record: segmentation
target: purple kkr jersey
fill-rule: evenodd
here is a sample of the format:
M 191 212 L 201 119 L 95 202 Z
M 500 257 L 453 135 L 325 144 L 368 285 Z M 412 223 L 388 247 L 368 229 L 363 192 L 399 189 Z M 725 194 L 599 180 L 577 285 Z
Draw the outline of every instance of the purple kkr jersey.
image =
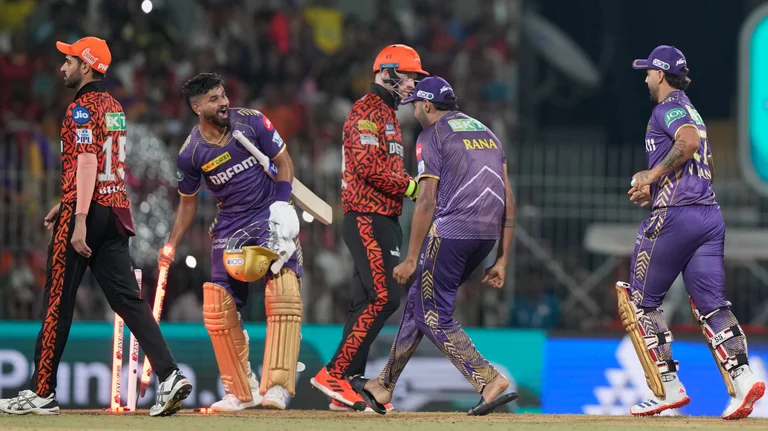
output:
M 232 131 L 239 130 L 263 153 L 271 159 L 275 158 L 286 148 L 277 130 L 267 118 L 257 110 L 241 108 L 230 108 L 229 113 L 232 128 L 228 134 L 229 140 L 221 146 L 215 146 L 204 139 L 196 125 L 180 150 L 177 162 L 178 191 L 183 195 L 193 195 L 197 193 L 203 178 L 207 187 L 218 200 L 219 215 L 234 215 L 246 212 L 250 213 L 266 210 L 274 200 L 275 183 L 266 173 L 253 155 L 230 135 Z
M 437 192 L 437 206 L 432 227 L 438 236 L 450 239 L 500 239 L 501 222 L 505 209 L 505 190 L 503 178 L 503 166 L 506 162 L 502 144 L 492 131 L 480 122 L 460 112 L 451 112 L 421 132 L 417 140 L 416 151 L 419 178 L 435 178 L 439 180 Z
M 651 185 L 653 208 L 693 205 L 716 205 L 715 196 L 711 186 L 711 173 L 708 163 L 708 158 L 711 154 L 706 127 L 702 119 L 686 95 L 683 91 L 673 91 L 655 107 L 648 124 L 645 136 L 645 144 L 649 169 L 658 166 L 673 146 L 675 138 L 682 127 L 689 125 L 696 127 L 700 137 L 699 146 L 693 156 L 675 172 L 671 172 L 663 176 L 655 183 Z

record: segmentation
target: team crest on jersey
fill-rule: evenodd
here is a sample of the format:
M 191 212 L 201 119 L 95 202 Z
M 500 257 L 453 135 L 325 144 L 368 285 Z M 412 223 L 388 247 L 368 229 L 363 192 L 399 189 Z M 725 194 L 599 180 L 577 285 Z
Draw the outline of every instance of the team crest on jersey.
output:
M 76 129 L 76 144 L 83 144 L 87 145 L 93 143 L 92 136 L 92 129 Z
M 395 133 L 395 128 L 393 123 L 389 122 L 387 122 L 385 127 L 385 133 L 388 135 L 394 135 Z
M 179 169 L 177 169 L 176 174 L 176 178 L 178 182 L 181 182 L 184 178 L 185 176 L 183 171 Z
M 84 124 L 90 121 L 91 115 L 87 109 L 81 106 L 76 106 L 72 112 L 72 118 L 75 123 L 80 124 Z
M 208 162 L 201 167 L 204 172 L 209 172 L 226 162 L 231 160 L 231 156 L 229 152 L 225 152 L 214 159 Z

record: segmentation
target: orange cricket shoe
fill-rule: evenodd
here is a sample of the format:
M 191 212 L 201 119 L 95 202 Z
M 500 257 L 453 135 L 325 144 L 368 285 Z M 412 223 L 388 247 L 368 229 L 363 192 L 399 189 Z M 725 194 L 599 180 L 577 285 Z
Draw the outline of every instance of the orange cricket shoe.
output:
M 362 397 L 353 390 L 348 380 L 335 378 L 330 375 L 324 366 L 310 381 L 312 386 L 330 398 L 340 403 L 359 411 L 365 410 L 366 404 Z

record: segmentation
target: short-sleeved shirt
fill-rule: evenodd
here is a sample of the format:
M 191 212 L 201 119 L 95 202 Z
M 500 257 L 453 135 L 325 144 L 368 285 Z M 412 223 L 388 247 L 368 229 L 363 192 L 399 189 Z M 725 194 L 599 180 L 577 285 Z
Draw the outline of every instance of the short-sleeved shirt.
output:
M 236 215 L 240 213 L 259 211 L 267 209 L 275 199 L 275 182 L 265 172 L 254 156 L 233 137 L 231 132 L 238 130 L 269 158 L 274 159 L 284 151 L 286 147 L 280 135 L 266 116 L 256 110 L 243 108 L 231 108 L 229 112 L 231 124 L 231 129 L 220 146 L 207 142 L 202 136 L 198 126 L 194 127 L 181 149 L 177 161 L 177 170 L 178 192 L 183 195 L 193 195 L 197 193 L 203 181 L 217 200 L 220 215 Z
M 505 209 L 504 167 L 506 159 L 501 142 L 494 133 L 478 120 L 457 111 L 447 114 L 435 123 L 422 131 L 417 139 L 416 152 L 419 180 L 425 178 L 435 178 L 439 180 L 437 191 L 437 205 L 432 228 L 439 237 L 455 239 L 500 239 L 501 224 Z
M 655 183 L 651 185 L 653 208 L 693 205 L 717 205 L 711 183 L 711 173 L 708 158 L 712 153 L 707 136 L 707 129 L 701 117 L 683 91 L 673 91 L 654 108 L 646 130 L 645 143 L 649 170 L 661 163 L 672 147 L 681 129 L 685 127 L 693 127 L 697 129 L 700 139 L 698 147 L 692 158 L 687 161 L 678 169 L 663 176 Z
M 101 205 L 114 208 L 129 208 L 130 204 L 127 196 L 125 182 L 126 134 L 126 121 L 122 106 L 107 92 L 104 81 L 92 81 L 80 89 L 74 102 L 69 105 L 62 123 L 61 136 L 62 168 L 62 202 L 75 204 L 77 199 L 76 177 L 78 155 L 85 153 L 96 154 L 98 166 L 97 180 L 94 190 L 92 200 Z

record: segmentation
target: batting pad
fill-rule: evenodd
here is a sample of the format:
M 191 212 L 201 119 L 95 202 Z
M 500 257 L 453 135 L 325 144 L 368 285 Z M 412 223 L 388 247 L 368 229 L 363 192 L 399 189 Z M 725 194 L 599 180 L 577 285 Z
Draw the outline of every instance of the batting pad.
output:
M 643 369 L 648 386 L 655 395 L 660 398 L 665 398 L 665 390 L 662 383 L 658 365 L 651 357 L 646 344 L 645 338 L 640 332 L 637 313 L 638 311 L 632 302 L 629 292 L 629 284 L 618 281 L 615 286 L 618 298 L 618 308 L 619 314 L 623 327 L 629 335 Z
M 291 269 L 284 268 L 266 283 L 265 298 L 267 322 L 267 332 L 263 362 L 262 378 L 260 384 L 260 391 L 262 395 L 273 386 L 283 386 L 291 396 L 295 395 L 297 364 L 301 339 L 300 335 L 303 306 L 300 295 L 300 285 L 296 275 Z
M 703 336 L 714 359 L 720 372 L 726 386 L 728 392 L 731 397 L 735 397 L 736 393 L 732 379 L 728 371 L 719 357 L 717 347 L 713 347 L 713 339 L 716 338 L 714 332 L 706 321 L 706 316 L 701 316 L 692 299 L 690 298 L 691 310 L 694 320 L 700 325 Z M 731 337 L 720 336 L 718 346 Z
M 248 378 L 248 343 L 241 328 L 234 299 L 224 288 L 213 283 L 204 283 L 203 287 L 204 291 L 203 316 L 205 326 L 211 339 L 225 391 L 234 395 L 243 403 L 252 402 L 252 395 Z

